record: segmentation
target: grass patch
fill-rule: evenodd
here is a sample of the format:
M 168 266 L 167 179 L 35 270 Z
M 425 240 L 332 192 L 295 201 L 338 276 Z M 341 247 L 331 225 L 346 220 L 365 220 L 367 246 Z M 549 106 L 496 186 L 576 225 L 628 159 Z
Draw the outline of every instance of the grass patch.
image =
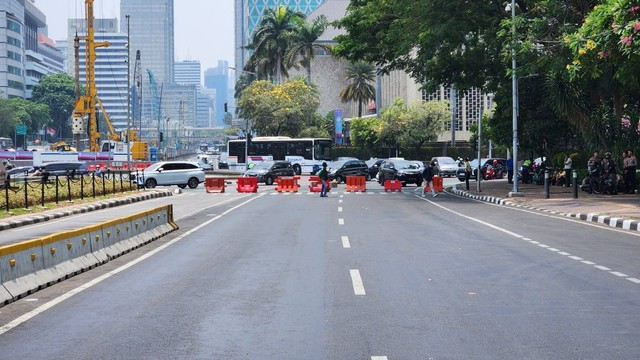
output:
M 131 183 L 126 179 L 119 179 L 86 176 L 73 179 L 59 178 L 57 186 L 57 204 L 56 200 L 56 179 L 52 178 L 44 185 L 40 182 L 12 182 L 11 187 L 8 191 L 0 188 L 0 219 L 8 218 L 19 215 L 36 213 L 52 209 L 58 209 L 74 205 L 99 201 L 120 197 L 138 192 L 135 183 Z M 7 211 L 7 200 L 9 205 L 9 211 Z M 26 204 L 25 201 L 25 186 L 26 188 Z

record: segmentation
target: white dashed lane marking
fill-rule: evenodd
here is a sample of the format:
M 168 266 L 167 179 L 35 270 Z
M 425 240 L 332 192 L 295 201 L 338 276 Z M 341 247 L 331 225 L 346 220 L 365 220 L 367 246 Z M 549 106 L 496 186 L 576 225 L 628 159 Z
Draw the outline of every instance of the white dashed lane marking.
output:
M 343 246 L 343 248 L 351 248 L 348 236 L 342 236 L 341 238 Z
M 362 280 L 359 270 L 355 269 L 351 269 L 350 272 L 355 296 L 356 295 L 366 295 L 366 294 Z
M 345 219 L 341 218 L 339 219 L 338 220 L 338 224 L 340 225 L 344 225 L 344 220 Z

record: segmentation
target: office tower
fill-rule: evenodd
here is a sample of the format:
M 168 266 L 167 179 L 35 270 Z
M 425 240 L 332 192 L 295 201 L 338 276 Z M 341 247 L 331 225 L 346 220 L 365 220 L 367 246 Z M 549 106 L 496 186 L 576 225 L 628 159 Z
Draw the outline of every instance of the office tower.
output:
M 248 59 L 249 53 L 245 48 L 248 44 L 254 29 L 259 23 L 263 13 L 267 8 L 274 9 L 280 5 L 284 5 L 291 10 L 301 12 L 308 15 L 327 0 L 236 0 L 235 7 L 235 67 L 238 71 L 236 73 L 236 80 L 240 75 L 240 71 Z
M 199 61 L 195 60 L 185 60 L 183 61 L 176 61 L 174 65 L 174 80 L 176 84 L 183 85 L 195 85 L 197 90 L 200 91 L 201 81 L 201 65 Z
M 228 62 L 224 60 L 219 60 L 217 68 L 210 68 L 205 71 L 204 79 L 205 87 L 209 89 L 216 89 L 214 121 L 214 126 L 224 126 L 224 106 L 225 102 L 229 102 L 228 90 L 229 76 Z
M 118 19 L 95 19 L 95 42 L 110 42 L 110 47 L 100 47 L 96 48 L 95 79 L 97 94 L 103 105 L 112 125 L 118 134 L 127 129 L 128 109 L 127 63 L 128 59 L 127 38 L 126 33 L 118 32 Z M 77 33 L 80 38 L 87 36 L 86 19 L 68 19 L 68 25 L 69 43 L 73 43 L 73 39 Z M 86 86 L 86 42 L 81 40 L 79 44 L 79 62 L 80 82 Z M 67 71 L 71 76 L 75 76 L 75 59 L 67 63 L 71 66 Z M 99 130 L 103 133 L 107 132 L 106 123 L 99 121 Z M 67 56 L 74 57 L 75 50 Z
M 126 16 L 129 15 L 130 50 L 133 55 L 139 49 L 141 53 L 141 65 L 143 82 L 142 90 L 143 107 L 142 112 L 143 122 L 152 122 L 148 125 L 157 125 L 158 119 L 154 119 L 153 98 L 150 89 L 150 80 L 147 69 L 152 70 L 159 95 L 161 88 L 166 89 L 174 80 L 174 0 L 120 0 L 120 17 L 123 29 L 126 28 Z M 163 94 L 161 98 L 154 99 L 159 102 L 164 113 L 165 103 L 177 103 Z
M 0 22 L 6 26 L 0 27 L 0 48 L 7 49 L 0 54 L 0 97 L 5 98 L 19 97 L 24 98 L 25 94 L 24 45 L 26 35 L 25 26 L 25 11 L 24 4 L 17 1 L 5 1 L 0 3 Z
M 44 65 L 47 69 L 48 74 L 64 73 L 66 69 L 65 64 L 65 54 L 57 47 L 57 43 L 52 39 L 45 35 L 39 32 L 38 36 L 38 40 L 39 44 L 38 51 L 42 56 Z

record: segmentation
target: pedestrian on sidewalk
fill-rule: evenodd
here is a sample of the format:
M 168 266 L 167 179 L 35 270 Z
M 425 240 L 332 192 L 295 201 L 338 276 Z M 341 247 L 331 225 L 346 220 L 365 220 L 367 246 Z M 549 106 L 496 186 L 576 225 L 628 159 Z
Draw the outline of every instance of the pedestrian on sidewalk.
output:
M 565 182 L 564 186 L 566 187 L 570 187 L 571 185 L 571 180 L 572 160 L 569 154 L 565 154 L 564 164 Z
M 318 172 L 318 176 L 321 182 L 321 190 L 320 197 L 327 197 L 327 178 L 328 180 L 327 163 L 323 161 L 322 165 L 322 169 Z
M 511 184 L 513 183 L 513 171 L 514 167 L 513 162 L 513 158 L 511 157 L 510 156 L 507 160 L 506 164 L 507 170 L 508 183 Z
M 472 174 L 472 170 L 470 162 L 468 157 L 466 157 L 464 161 L 465 175 L 466 190 L 469 190 L 469 179 L 470 179 Z
M 533 163 L 533 160 L 527 159 L 523 162 L 522 167 L 522 183 L 525 184 L 530 183 L 530 170 Z
M 632 150 L 628 150 L 624 159 L 624 164 L 623 162 L 624 170 L 624 175 L 625 193 L 631 193 L 631 194 L 635 193 L 636 187 L 636 177 L 637 161 L 635 156 Z
M 427 186 L 430 186 L 432 194 L 434 198 L 438 196 L 438 195 L 435 191 L 433 181 L 433 174 L 435 170 L 435 163 L 433 160 L 429 165 L 428 164 L 423 172 L 423 178 L 422 197 L 425 197 L 425 191 Z

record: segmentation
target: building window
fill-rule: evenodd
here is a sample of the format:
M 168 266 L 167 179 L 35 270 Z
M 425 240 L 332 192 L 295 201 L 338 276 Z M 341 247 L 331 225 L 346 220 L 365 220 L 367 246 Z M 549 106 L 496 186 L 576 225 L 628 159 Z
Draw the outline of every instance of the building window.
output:
M 19 68 L 14 66 L 8 65 L 8 72 L 19 76 L 23 76 L 23 72 L 22 69 Z
M 22 48 L 22 41 L 19 40 L 13 37 L 9 36 L 7 36 L 7 43 L 13 45 L 17 47 Z
M 22 55 L 11 51 L 8 51 L 7 53 L 7 57 L 14 60 L 21 62 L 22 62 Z
M 7 29 L 11 30 L 19 34 L 22 34 L 22 26 L 18 23 L 14 21 L 8 19 L 7 22 Z
M 8 80 L 8 87 L 16 89 L 23 90 L 24 88 L 24 84 L 20 82 L 12 80 Z

